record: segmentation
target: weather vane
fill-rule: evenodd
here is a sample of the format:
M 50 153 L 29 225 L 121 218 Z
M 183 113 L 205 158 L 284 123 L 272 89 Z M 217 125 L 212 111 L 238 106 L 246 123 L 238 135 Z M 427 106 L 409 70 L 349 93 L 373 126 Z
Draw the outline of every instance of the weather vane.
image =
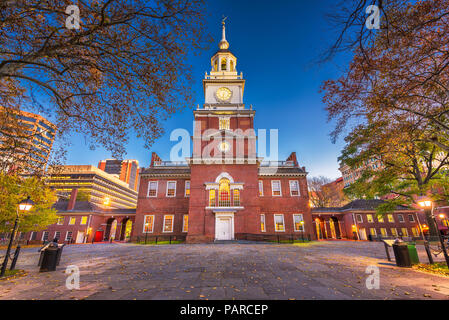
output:
M 222 24 L 225 25 L 225 21 L 226 21 L 228 17 L 225 17 L 223 14 L 223 17 Z

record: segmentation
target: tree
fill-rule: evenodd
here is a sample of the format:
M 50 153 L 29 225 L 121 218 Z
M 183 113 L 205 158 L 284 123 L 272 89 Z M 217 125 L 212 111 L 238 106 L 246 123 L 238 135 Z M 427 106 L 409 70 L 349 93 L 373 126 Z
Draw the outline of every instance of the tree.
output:
M 112 152 L 113 156 L 118 157 L 123 153 L 130 131 L 134 130 L 138 137 L 145 138 L 145 146 L 149 147 L 163 132 L 161 122 L 178 110 L 192 105 L 191 78 L 191 69 L 186 57 L 202 48 L 206 38 L 203 32 L 204 0 L 111 0 L 77 1 L 80 18 L 80 29 L 68 29 L 65 21 L 73 22 L 72 12 L 66 13 L 66 7 L 74 3 L 70 0 L 16 0 L 0 2 L 0 106 L 18 111 L 25 106 L 54 120 L 61 137 L 73 131 L 89 136 L 91 146 L 102 145 Z
M 334 182 L 330 179 L 322 176 L 318 177 L 313 177 L 308 179 L 309 193 L 310 199 L 314 207 L 339 207 L 344 205 L 347 201 L 346 197 L 341 186 Z
M 16 175 L 8 175 L 0 172 L 0 232 L 10 232 L 14 224 L 16 217 L 18 203 L 30 196 L 31 200 L 35 203 L 34 207 L 28 212 L 19 212 L 19 226 L 18 230 L 22 232 L 35 231 L 43 230 L 50 224 L 56 223 L 57 219 L 56 210 L 51 207 L 56 201 L 56 197 L 55 192 L 45 185 L 44 181 L 36 177 L 26 178 L 22 178 Z

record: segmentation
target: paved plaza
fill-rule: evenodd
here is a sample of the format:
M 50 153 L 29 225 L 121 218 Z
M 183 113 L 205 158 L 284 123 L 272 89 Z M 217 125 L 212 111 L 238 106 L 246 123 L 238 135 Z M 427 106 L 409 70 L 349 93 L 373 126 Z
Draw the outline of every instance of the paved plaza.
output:
M 61 263 L 56 272 L 38 273 L 38 255 L 36 247 L 23 250 L 17 267 L 27 271 L 27 276 L 0 282 L 0 299 L 146 299 L 151 300 L 174 299 L 207 299 L 211 300 L 252 299 L 276 300 L 301 299 L 449 299 L 449 278 L 396 267 L 393 263 L 387 261 L 382 243 L 337 241 L 333 242 L 318 242 L 302 245 L 257 244 L 253 243 L 231 244 L 145 246 L 129 244 L 98 244 L 74 245 L 64 248 Z M 80 290 L 68 290 L 65 285 L 67 276 L 64 271 L 68 265 L 77 265 L 80 271 Z M 380 290 L 367 290 L 366 285 L 366 268 L 372 265 L 380 268 Z M 425 261 L 422 249 L 419 257 Z

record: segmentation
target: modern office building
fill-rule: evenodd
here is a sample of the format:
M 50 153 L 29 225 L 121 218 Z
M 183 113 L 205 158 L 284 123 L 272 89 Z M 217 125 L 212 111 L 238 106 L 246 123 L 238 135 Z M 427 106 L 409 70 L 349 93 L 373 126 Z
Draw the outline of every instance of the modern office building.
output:
M 98 165 L 98 169 L 99 168 L 107 173 L 117 176 L 121 180 L 129 184 L 129 187 L 137 192 L 138 187 L 139 177 L 139 162 L 136 160 L 124 160 L 108 159 L 106 160 L 101 160 Z

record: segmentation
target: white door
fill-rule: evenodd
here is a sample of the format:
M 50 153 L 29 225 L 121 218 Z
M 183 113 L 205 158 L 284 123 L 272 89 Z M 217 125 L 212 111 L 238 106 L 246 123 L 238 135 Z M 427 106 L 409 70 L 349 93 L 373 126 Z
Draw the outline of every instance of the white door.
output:
M 77 234 L 76 243 L 83 243 L 84 241 L 84 232 L 78 232 Z
M 231 218 L 218 218 L 216 226 L 217 227 L 216 232 L 216 239 L 219 240 L 232 240 L 231 231 Z
M 366 229 L 364 228 L 362 228 L 358 231 L 360 231 L 360 240 L 367 240 Z

